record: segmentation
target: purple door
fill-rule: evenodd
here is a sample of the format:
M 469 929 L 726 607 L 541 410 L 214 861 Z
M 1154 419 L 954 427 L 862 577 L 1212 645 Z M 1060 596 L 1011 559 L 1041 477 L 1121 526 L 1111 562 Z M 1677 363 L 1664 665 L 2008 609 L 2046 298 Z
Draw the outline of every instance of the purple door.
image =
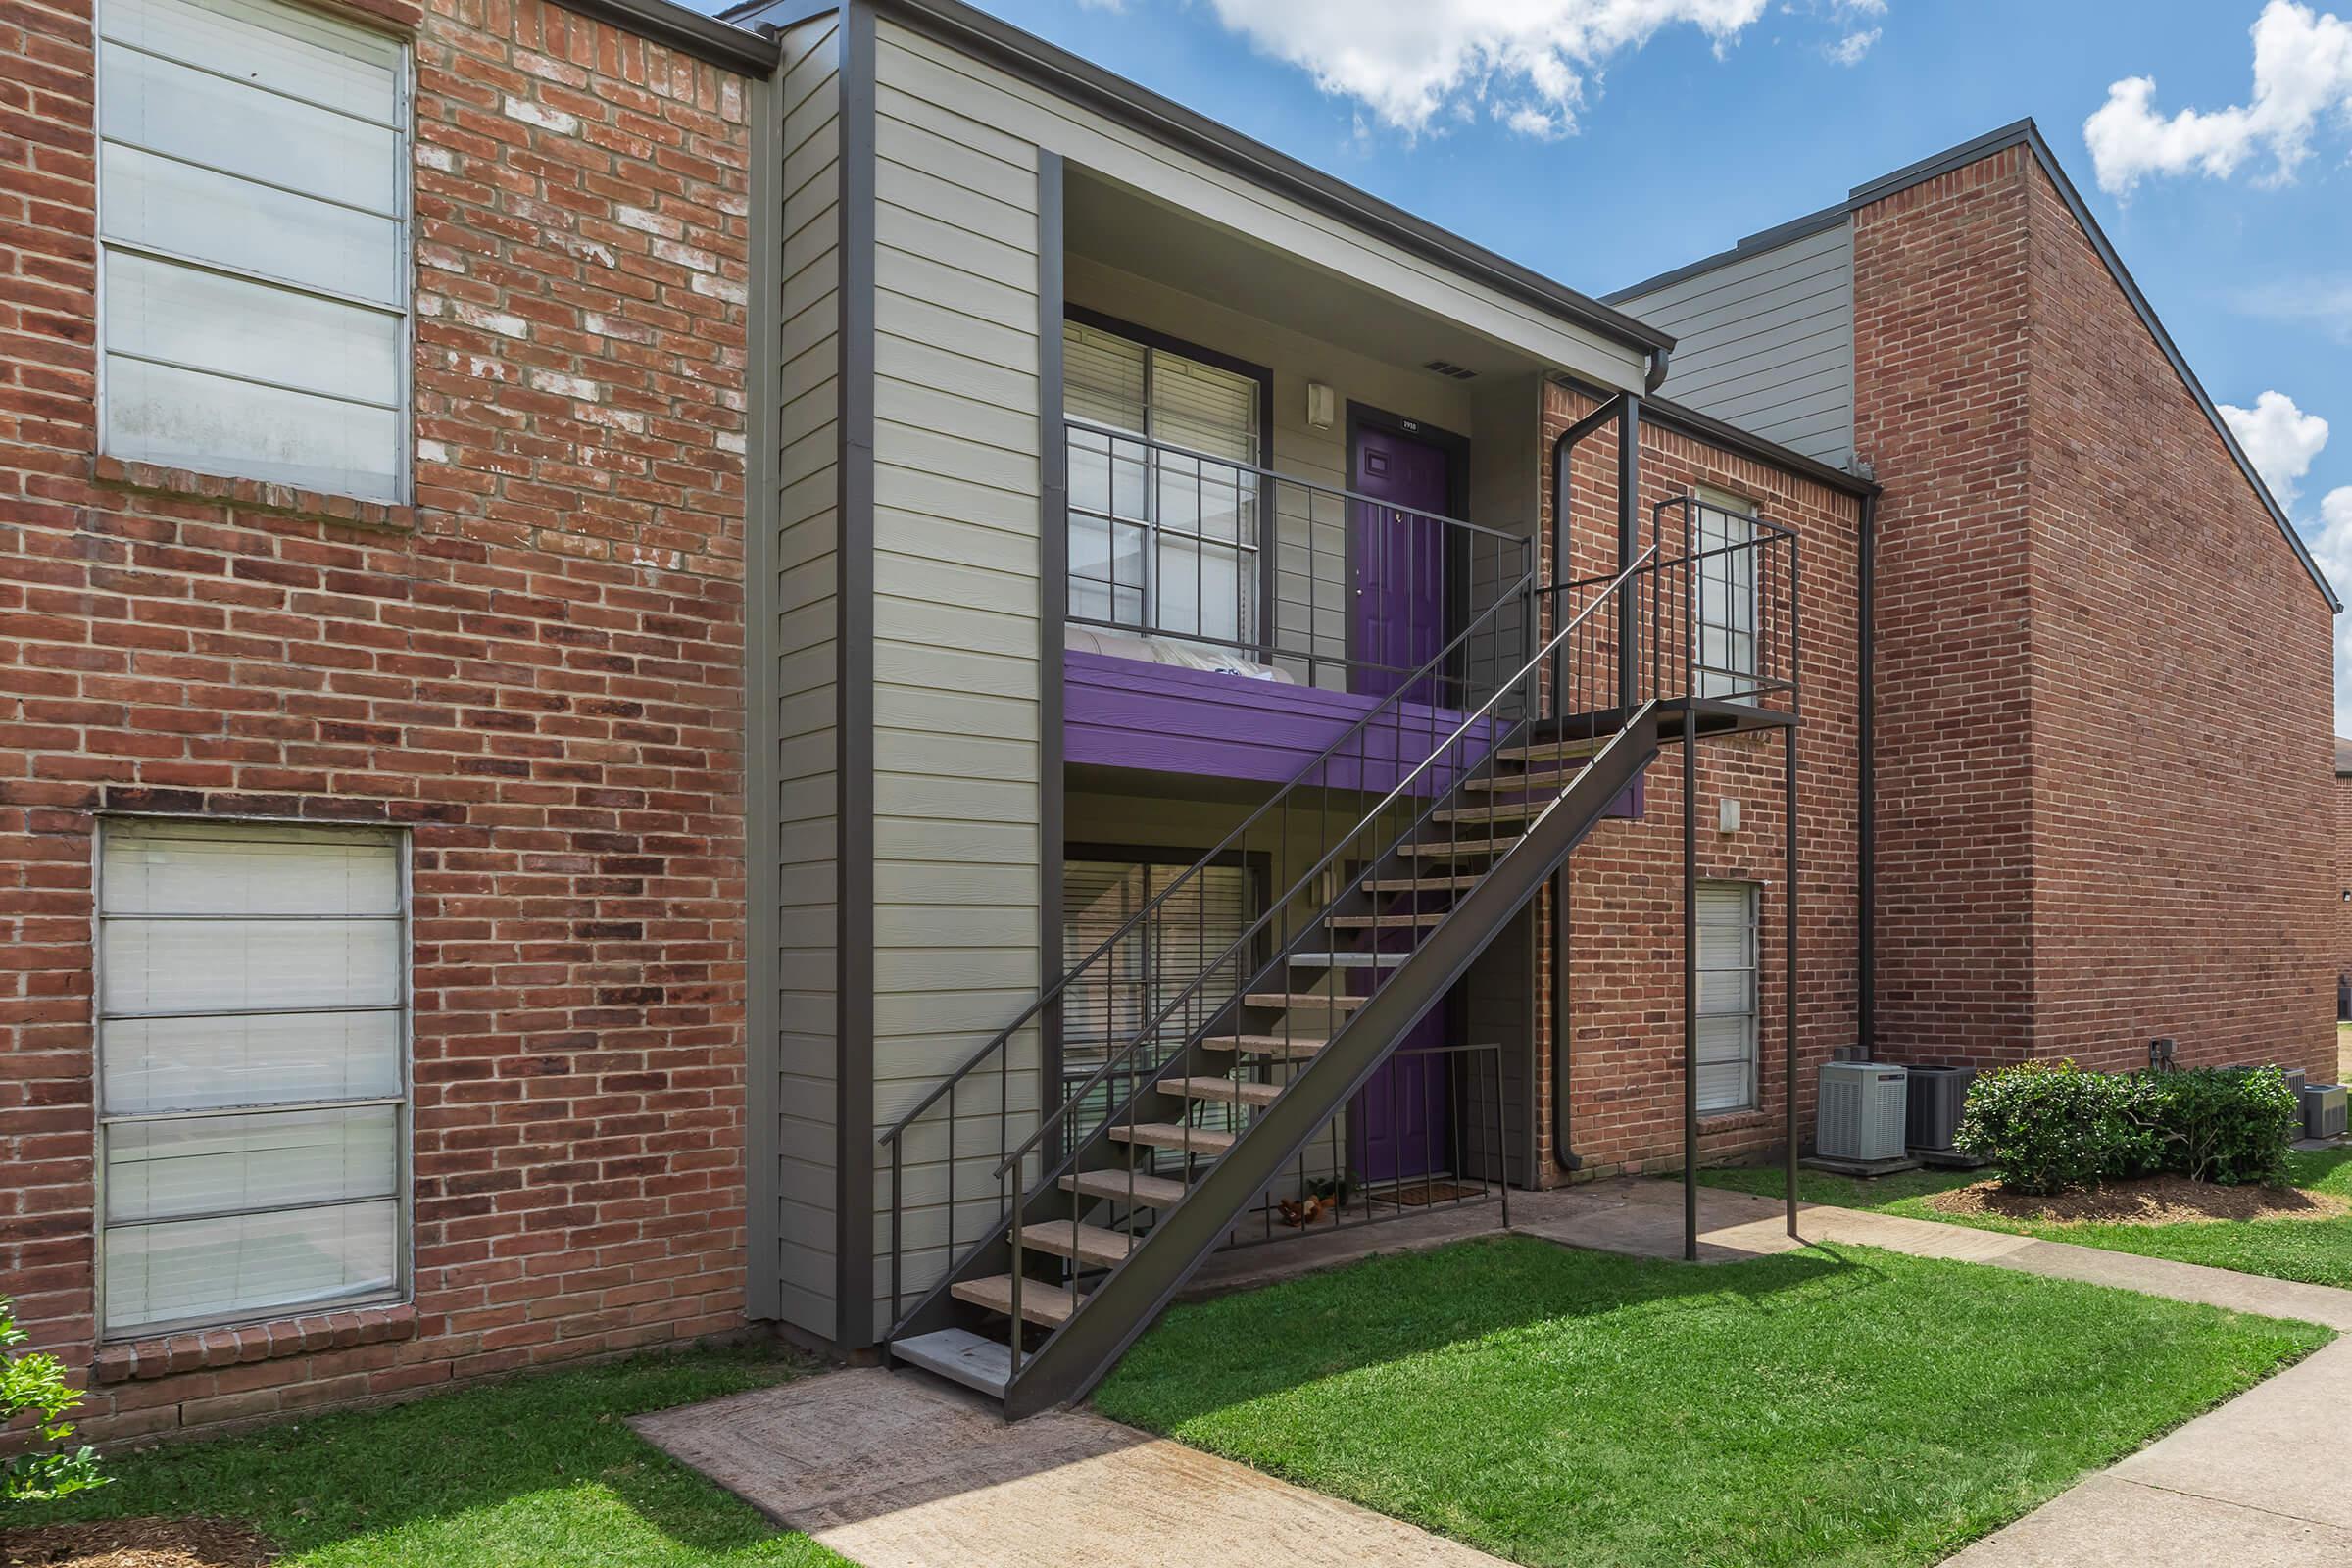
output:
M 1350 571 L 1353 597 L 1354 691 L 1373 696 L 1389 696 L 1442 650 L 1446 641 L 1445 529 L 1440 521 L 1386 506 L 1358 503 L 1351 508 Z M 1356 489 L 1363 495 L 1431 514 L 1445 514 L 1451 495 L 1446 452 L 1393 430 L 1365 425 L 1355 429 L 1352 466 Z M 1412 700 L 1433 701 L 1428 683 L 1416 683 Z
M 1450 1057 L 1444 1054 L 1392 1054 L 1374 1072 L 1350 1103 L 1348 1114 L 1350 1161 L 1357 1176 L 1368 1185 L 1409 1180 L 1451 1169 Z M 1398 1052 L 1446 1044 L 1446 1005 L 1442 1002 L 1399 1042 Z

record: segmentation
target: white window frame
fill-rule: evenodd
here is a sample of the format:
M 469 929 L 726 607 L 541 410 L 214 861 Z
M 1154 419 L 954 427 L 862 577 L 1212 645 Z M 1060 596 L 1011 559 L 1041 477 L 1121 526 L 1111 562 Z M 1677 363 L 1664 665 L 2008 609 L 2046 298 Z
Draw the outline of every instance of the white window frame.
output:
M 401 506 L 413 501 L 415 454 L 415 329 L 414 162 L 416 108 L 415 47 L 409 38 L 390 29 L 367 27 L 357 17 L 288 0 L 255 0 L 256 4 L 307 14 L 322 23 L 383 37 L 397 45 L 399 65 L 390 122 L 348 116 L 391 130 L 394 136 L 394 273 L 401 281 L 396 305 L 206 260 L 171 248 L 107 236 L 104 176 L 109 74 L 103 66 L 104 46 L 137 47 L 105 37 L 105 0 L 95 0 L 91 16 L 93 55 L 93 232 L 96 244 L 94 293 L 95 411 L 98 451 L 110 455 L 107 363 L 112 352 L 165 366 L 176 363 L 109 349 L 106 278 L 110 254 L 137 256 L 282 292 L 334 303 L 396 318 L 399 322 L 392 475 L 391 494 L 352 498 Z M 190 470 L 212 477 L 282 484 L 286 481 L 238 472 L 235 460 L 217 458 L 189 464 Z M 188 159 L 173 159 L 187 166 L 274 190 L 282 187 Z M 307 395 L 377 408 L 383 405 L 294 387 Z M 210 374 L 276 388 L 274 383 L 197 367 Z M 153 156 L 170 157 L 130 142 L 113 142 Z M 306 191 L 290 193 L 330 205 L 343 205 Z M 282 91 L 277 96 L 309 102 Z M 256 91 L 275 90 L 247 82 Z
M 1761 538 L 1759 510 L 1751 499 L 1705 485 L 1694 485 L 1691 492 L 1693 519 L 1690 544 L 1697 577 L 1694 657 L 1703 662 L 1694 672 L 1696 695 L 1754 703 L 1754 689 L 1760 682 L 1760 599 L 1756 543 Z M 1731 660 L 1723 666 L 1704 665 L 1709 631 L 1722 633 Z M 1710 595 L 1720 593 L 1724 613 L 1710 616 Z M 1722 520 L 1721 539 L 1709 539 L 1710 517 Z M 1709 550 L 1727 550 L 1740 545 L 1749 546 L 1743 553 L 1709 556 Z M 1746 655 L 1743 665 L 1737 657 L 1742 644 Z
M 1736 1010 L 1699 1008 L 1698 1021 L 1736 1016 L 1743 1021 L 1742 1056 L 1743 1086 L 1738 1101 L 1711 1104 L 1702 1100 L 1698 1113 L 1710 1117 L 1752 1112 L 1760 1107 L 1760 919 L 1762 887 L 1758 883 L 1727 879 L 1700 879 L 1701 904 L 1706 890 L 1738 889 L 1744 897 L 1743 946 L 1745 962 L 1734 965 L 1706 965 L 1702 950 L 1698 958 L 1699 996 L 1705 994 L 1707 974 L 1744 973 L 1743 1005 Z
M 390 1008 L 397 1025 L 397 1095 L 116 1114 L 106 1111 L 105 1060 L 107 1026 L 105 970 L 107 906 L 104 871 L 108 835 L 160 822 L 210 824 L 227 831 L 297 827 L 316 833 L 328 824 L 276 818 L 210 818 L 113 814 L 99 818 L 92 844 L 91 954 L 92 1108 L 94 1121 L 93 1269 L 93 1314 L 100 1344 L 137 1342 L 202 1329 L 230 1328 L 329 1312 L 404 1303 L 414 1298 L 414 1035 L 413 840 L 405 829 L 370 828 L 366 831 L 391 834 L 396 844 L 398 914 L 386 918 L 397 921 L 396 1002 Z M 192 1317 L 147 1322 L 118 1331 L 106 1322 L 107 1178 L 110 1129 L 124 1124 L 306 1110 L 349 1109 L 387 1105 L 394 1107 L 394 1212 L 393 1277 L 390 1289 L 312 1303 L 292 1303 L 244 1314 Z M 260 918 L 303 919 L 351 917 L 291 915 Z M 270 1212 L 268 1207 L 237 1212 Z

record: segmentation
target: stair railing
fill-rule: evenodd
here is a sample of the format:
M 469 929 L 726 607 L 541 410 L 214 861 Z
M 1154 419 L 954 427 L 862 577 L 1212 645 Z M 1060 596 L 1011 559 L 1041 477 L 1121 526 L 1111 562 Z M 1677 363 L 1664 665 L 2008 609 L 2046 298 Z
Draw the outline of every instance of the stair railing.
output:
M 1189 912 L 1194 922 L 1194 950 L 1202 966 L 1179 1003 L 1169 1004 L 1147 1028 L 1154 1031 L 1217 970 L 1208 964 L 1202 882 L 1210 866 L 1231 863 L 1267 820 L 1277 818 L 1286 840 L 1298 795 L 1318 791 L 1316 809 L 1328 829 L 1334 794 L 1369 795 L 1409 764 L 1408 743 L 1425 734 L 1432 745 L 1451 728 L 1451 710 L 1432 700 L 1459 690 L 1464 707 L 1484 689 L 1482 676 L 1459 671 L 1503 668 L 1536 627 L 1534 575 L 1527 572 L 1497 595 L 1479 616 L 1342 731 L 1319 754 L 1197 862 L 1179 874 L 1039 994 L 1038 998 L 911 1104 L 879 1135 L 877 1145 L 891 1150 L 891 1335 L 904 1325 L 906 1163 L 909 1135 L 936 1107 L 943 1107 L 948 1136 L 944 1153 L 945 1279 L 953 1276 L 972 1250 L 988 1245 L 1003 1228 L 1000 1214 L 968 1245 L 958 1240 L 956 1227 L 958 1098 L 993 1058 L 999 1162 L 990 1176 L 1004 1200 L 1002 1178 L 1011 1159 L 1026 1157 L 1040 1143 L 1034 1132 L 1013 1151 L 1013 1045 L 1024 1032 L 1044 1026 L 1072 993 L 1130 954 L 1146 971 L 1141 994 L 1153 995 L 1149 969 L 1173 944 L 1157 937 L 1159 926 L 1182 921 Z M 1043 1055 L 1038 1063 L 1040 1134 L 1061 1129 L 1071 1109 L 1110 1081 L 1118 1054 L 1107 1046 L 1115 1027 L 1105 1037 L 1105 1061 L 1075 1090 L 1064 1088 L 1048 1113 Z M 1115 1007 L 1120 987 L 1108 980 L 1101 986 L 1108 1008 Z

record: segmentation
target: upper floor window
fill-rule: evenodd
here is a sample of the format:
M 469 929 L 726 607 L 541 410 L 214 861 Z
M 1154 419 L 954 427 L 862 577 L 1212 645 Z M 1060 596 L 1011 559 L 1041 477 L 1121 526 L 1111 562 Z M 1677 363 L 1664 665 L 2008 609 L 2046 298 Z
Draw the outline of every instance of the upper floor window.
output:
M 1080 425 L 1069 436 L 1068 614 L 1073 619 L 1133 631 L 1230 646 L 1259 643 L 1260 525 L 1266 380 L 1256 373 L 1085 321 L 1069 320 L 1064 331 L 1065 413 Z
M 1758 536 L 1754 502 L 1701 485 L 1694 489 L 1692 548 L 1697 555 L 1698 597 L 1696 692 L 1702 696 L 1737 696 L 1750 691 L 1758 681 L 1757 639 L 1758 602 L 1755 542 Z
M 101 1152 L 100 1322 L 112 1339 L 394 1299 L 403 1292 L 408 1124 L 408 909 L 403 841 L 395 831 L 188 820 L 117 820 L 101 827 L 98 880 L 98 1051 Z
M 102 450 L 119 458 L 375 500 L 400 500 L 406 484 L 409 297 L 408 195 L 409 54 L 402 42 L 298 6 L 267 0 L 100 0 L 98 78 Z

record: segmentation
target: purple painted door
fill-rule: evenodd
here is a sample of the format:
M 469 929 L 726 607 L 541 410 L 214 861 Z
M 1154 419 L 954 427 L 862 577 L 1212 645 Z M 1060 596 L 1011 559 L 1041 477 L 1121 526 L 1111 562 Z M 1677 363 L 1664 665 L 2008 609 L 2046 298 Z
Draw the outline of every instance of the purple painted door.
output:
M 1352 628 L 1356 666 L 1350 688 L 1369 695 L 1386 697 L 1443 649 L 1446 639 L 1445 525 L 1431 517 L 1360 502 L 1351 508 L 1350 568 L 1353 596 Z M 1366 496 L 1441 515 L 1448 508 L 1450 493 L 1447 454 L 1444 450 L 1396 431 L 1366 425 L 1355 429 L 1352 466 L 1357 491 Z M 1430 683 L 1419 683 L 1410 695 L 1416 701 L 1431 701 Z
M 1367 1184 L 1408 1180 L 1451 1169 L 1450 1056 L 1393 1054 L 1377 1068 L 1350 1103 L 1348 1115 L 1350 1158 L 1355 1174 Z M 1446 1006 L 1442 1003 L 1400 1041 L 1398 1052 L 1446 1044 Z

